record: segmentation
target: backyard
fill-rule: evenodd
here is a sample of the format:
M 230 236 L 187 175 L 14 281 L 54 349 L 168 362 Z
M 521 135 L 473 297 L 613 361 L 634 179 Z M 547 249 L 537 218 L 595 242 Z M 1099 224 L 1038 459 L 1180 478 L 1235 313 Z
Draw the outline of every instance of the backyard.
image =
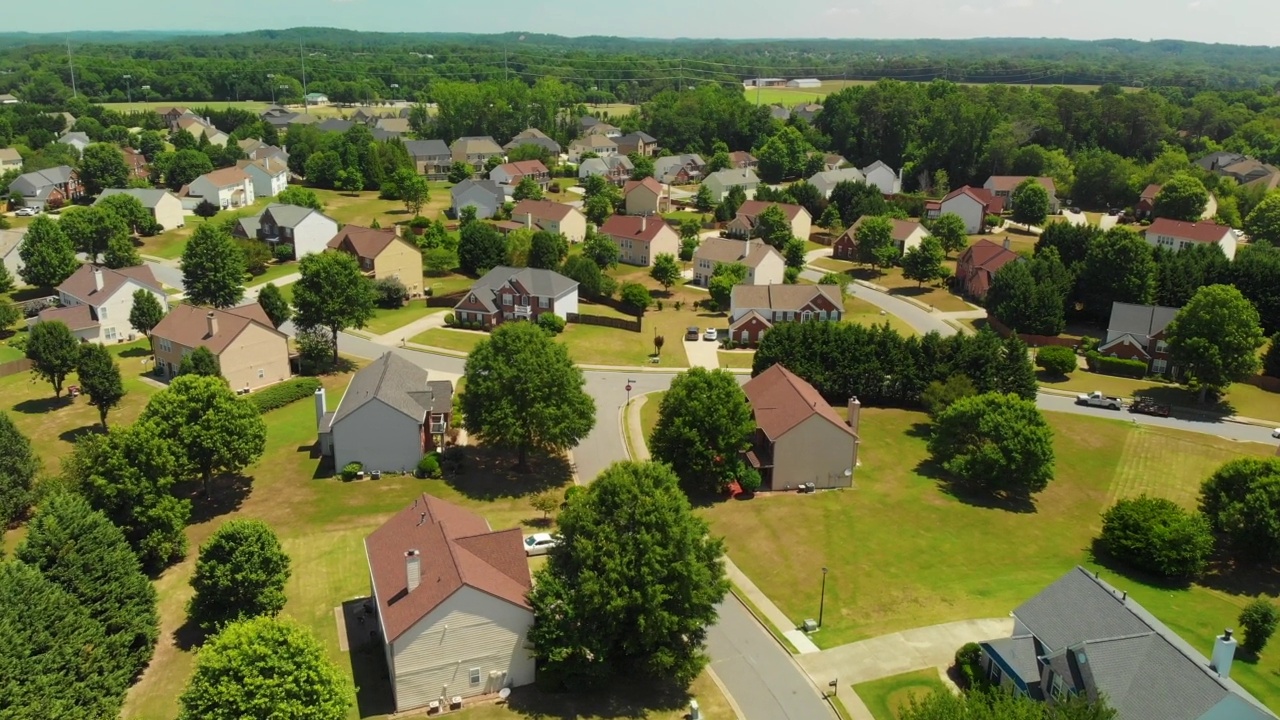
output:
M 936 692 L 947 692 L 949 688 L 941 681 L 937 668 L 928 668 L 920 670 L 853 685 L 852 689 L 868 708 L 875 720 L 898 720 L 901 711 L 909 706 L 913 698 L 920 698 Z

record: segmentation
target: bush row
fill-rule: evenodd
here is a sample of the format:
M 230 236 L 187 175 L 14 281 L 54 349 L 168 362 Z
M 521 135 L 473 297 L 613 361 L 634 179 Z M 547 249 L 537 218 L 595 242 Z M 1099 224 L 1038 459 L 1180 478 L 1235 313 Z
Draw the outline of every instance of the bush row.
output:
M 1144 361 L 1110 357 L 1099 354 L 1095 351 L 1086 352 L 1086 360 L 1089 370 L 1098 373 L 1141 379 L 1145 377 L 1148 371 L 1148 366 Z
M 249 396 L 262 413 L 283 407 L 296 401 L 312 396 L 321 386 L 320 380 L 313 377 L 296 377 L 256 392 Z

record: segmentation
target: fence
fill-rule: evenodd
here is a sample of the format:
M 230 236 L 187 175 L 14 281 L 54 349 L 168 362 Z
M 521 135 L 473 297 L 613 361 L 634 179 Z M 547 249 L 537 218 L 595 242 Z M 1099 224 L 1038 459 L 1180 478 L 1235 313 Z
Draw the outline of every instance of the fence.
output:
M 629 320 L 622 318 L 576 313 L 568 313 L 566 317 L 569 323 L 575 323 L 609 327 L 626 330 L 638 333 L 642 331 L 642 319 Z
M 598 297 L 589 298 L 580 298 L 580 306 L 584 306 L 588 308 L 592 305 L 602 305 L 636 318 L 643 318 L 644 314 L 644 310 L 638 310 L 633 306 L 622 301 L 611 297 L 606 298 Z
M 1080 342 L 1078 339 L 1070 337 L 1048 336 L 1018 333 L 1018 338 L 1031 347 L 1040 347 L 1052 345 L 1074 348 L 1078 346 Z M 988 314 L 987 321 L 988 325 L 1002 337 L 1008 337 L 1011 331 L 997 319 Z
M 1254 375 L 1245 382 L 1269 392 L 1276 393 L 1280 393 L 1280 378 L 1261 375 Z
M 0 363 L 0 377 L 4 377 L 26 371 L 31 369 L 32 365 L 32 361 L 26 358 L 19 359 L 4 363 Z
M 462 291 L 439 296 L 431 296 L 426 299 L 426 307 L 454 307 L 466 296 L 469 291 Z

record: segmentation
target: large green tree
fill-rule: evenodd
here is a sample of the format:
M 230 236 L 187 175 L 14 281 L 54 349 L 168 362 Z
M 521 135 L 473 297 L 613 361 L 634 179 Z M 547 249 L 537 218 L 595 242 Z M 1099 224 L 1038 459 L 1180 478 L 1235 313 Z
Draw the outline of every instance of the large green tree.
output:
M 73 274 L 80 264 L 76 257 L 76 249 L 57 222 L 45 214 L 32 219 L 18 254 L 23 264 L 18 273 L 27 284 L 44 288 L 56 287 Z
M 1273 190 L 1262 199 L 1244 219 L 1243 230 L 1253 242 L 1264 242 L 1276 247 L 1280 247 L 1280 190 Z
M 267 617 L 257 617 L 230 624 L 208 641 L 198 654 L 194 672 L 180 698 L 179 720 L 275 720 L 286 717 L 295 720 L 344 720 L 350 710 L 354 693 L 349 683 L 329 658 L 324 646 L 306 629 L 290 620 Z
M 130 326 L 144 335 L 149 335 L 151 331 L 164 317 L 164 310 L 155 294 L 147 289 L 140 288 L 133 293 L 133 303 L 129 317 Z
M 139 232 L 153 221 L 151 213 L 144 207 L 139 199 L 129 194 L 118 193 L 101 198 L 95 202 L 94 207 L 108 211 L 114 214 L 124 221 L 131 232 Z
M 903 276 L 907 279 L 917 281 L 919 287 L 925 282 L 934 280 L 945 276 L 946 269 L 944 266 L 945 252 L 937 238 L 933 236 L 927 236 L 917 245 L 909 249 L 902 257 Z
M 318 211 L 323 210 L 323 204 L 319 199 L 314 190 L 297 185 L 290 185 L 275 197 L 275 202 L 309 208 Z
M 36 476 L 40 469 L 40 462 L 31 445 L 30 441 L 17 427 L 7 413 L 0 411 L 0 527 L 7 527 L 30 507 L 33 498 L 32 489 Z
M 583 244 L 582 255 L 592 260 L 602 270 L 617 267 L 620 256 L 620 251 L 617 245 L 610 236 L 595 231 L 591 228 L 588 232 Z
M 897 250 L 892 236 L 893 228 L 892 219 L 886 216 L 875 216 L 863 219 L 854 232 L 854 236 L 859 261 L 868 264 L 878 264 L 879 253 L 887 249 Z
M 1201 514 L 1187 511 L 1171 500 L 1143 495 L 1136 498 L 1121 499 L 1104 513 L 1100 541 L 1110 555 L 1141 570 L 1169 578 L 1194 578 L 1202 572 L 1214 547 L 1214 539 L 1209 524 Z
M 243 286 L 246 269 L 244 253 L 236 244 L 230 234 L 216 224 L 204 222 L 195 229 L 183 252 L 181 261 L 186 297 L 193 304 L 224 308 L 231 307 L 239 303 L 244 293 Z
M 261 615 L 275 616 L 283 609 L 286 599 L 284 589 L 290 575 L 290 561 L 273 530 L 264 522 L 254 519 L 233 519 L 221 526 L 201 548 L 190 583 L 194 591 L 187 608 L 189 618 L 207 632 L 214 632 L 228 623 Z
M 790 222 L 779 205 L 774 204 L 767 207 L 756 216 L 756 224 L 753 235 L 761 239 L 781 252 L 794 237 Z
M 1011 394 L 988 393 L 959 399 L 938 415 L 928 445 L 933 459 L 963 486 L 992 494 L 1024 500 L 1046 488 L 1054 473 L 1053 433 L 1032 399 L 1028 400 Z
M 528 267 L 552 270 L 559 268 L 569 250 L 569 244 L 566 237 L 562 233 L 539 230 L 532 235 L 528 259 Z
M 722 491 L 729 483 L 741 479 L 746 469 L 741 454 L 750 447 L 755 424 L 751 407 L 735 376 L 724 370 L 693 368 L 675 377 L 662 401 L 649 445 L 653 457 L 670 465 L 680 479 L 683 487 L 691 493 L 714 493 Z
M 372 318 L 376 301 L 376 291 L 371 281 L 364 276 L 355 257 L 346 253 L 326 253 L 305 255 L 300 262 L 301 277 L 294 285 L 293 303 L 295 308 L 294 322 L 302 330 L 322 328 L 329 330 L 333 341 L 333 363 L 338 361 L 338 332 L 350 327 L 361 328 Z
M 48 579 L 73 596 L 105 630 L 111 650 L 131 678 L 145 668 L 151 658 L 159 632 L 157 593 L 121 530 L 102 513 L 93 509 L 84 497 L 67 491 L 57 491 L 45 496 L 28 526 L 27 536 L 14 554 L 20 561 L 38 569 Z
M 678 283 L 681 277 L 681 269 L 675 255 L 668 253 L 659 253 L 654 259 L 654 264 L 649 273 L 651 278 L 663 286 L 665 290 L 669 291 L 671 287 Z
M 1216 533 L 1226 539 L 1236 556 L 1253 560 L 1262 560 L 1273 563 L 1280 559 L 1280 458 L 1242 458 L 1226 462 L 1201 485 L 1199 507 Z
M 212 172 L 214 168 L 212 162 L 207 154 L 193 148 L 179 150 L 174 153 L 167 163 L 164 170 L 164 178 L 166 186 L 170 189 L 176 191 L 189 184 L 202 175 Z
M 76 369 L 80 356 L 80 343 L 65 323 L 56 320 L 36 323 L 30 329 L 25 351 L 26 358 L 32 362 L 32 372 L 38 377 L 49 382 L 55 391 L 55 397 L 59 397 L 66 377 Z
M 469 354 L 465 367 L 465 388 L 460 397 L 465 429 L 484 443 L 515 450 L 518 455 L 518 467 L 528 469 L 528 457 L 531 452 L 561 453 L 572 447 L 588 434 L 595 424 L 595 402 L 583 389 L 585 381 L 581 370 L 574 365 L 563 345 L 554 341 L 551 335 L 533 323 L 501 324 Z
M 1218 245 L 1205 243 L 1192 245 L 1176 252 L 1157 247 L 1155 254 L 1157 270 L 1156 304 L 1166 307 L 1182 308 L 1201 287 L 1229 281 L 1231 272 L 1230 262 Z
M 1257 311 L 1237 289 L 1229 285 L 1211 285 L 1200 289 L 1175 317 L 1165 332 L 1172 364 L 1183 368 L 1190 385 L 1199 389 L 1203 400 L 1208 390 L 1223 391 L 1233 382 L 1242 381 L 1257 371 L 1261 365 L 1257 352 L 1265 342 Z
M 78 170 L 78 178 L 83 185 L 86 194 L 93 196 L 100 194 L 106 188 L 124 188 L 129 178 L 129 169 L 119 148 L 114 145 L 105 143 L 90 143 L 82 152 Z
M 139 424 L 151 424 L 176 444 L 178 457 L 182 460 L 185 473 L 203 478 L 206 495 L 210 493 L 214 473 L 237 473 L 260 458 L 265 446 L 266 428 L 256 404 L 246 398 L 240 397 L 220 378 L 195 375 L 185 375 L 174 378 L 169 387 L 151 397 L 139 420 Z
M 77 251 L 86 254 L 95 265 L 100 255 L 106 252 L 113 241 L 121 239 L 128 243 L 129 226 L 123 219 L 110 210 L 101 207 L 90 206 L 69 208 L 62 213 L 59 225 Z
M 96 408 L 103 429 L 107 429 L 107 416 L 112 409 L 118 406 L 126 393 L 119 368 L 113 356 L 102 344 L 87 343 L 81 346 L 77 366 L 77 374 L 81 389 L 90 399 Z
M 1050 202 L 1048 192 L 1034 177 L 1028 177 L 1017 186 L 1011 194 L 1012 218 L 1016 222 L 1028 225 L 1042 225 L 1050 208 Z
M 1230 267 L 1230 283 L 1253 303 L 1259 314 L 1263 328 L 1270 333 L 1280 331 L 1280 246 L 1269 246 L 1261 244 L 1248 244 L 1238 249 L 1236 256 Z
M 1156 267 L 1151 247 L 1134 231 L 1122 226 L 1113 228 L 1089 244 L 1080 278 L 1080 283 L 1086 312 L 1103 322 L 1110 317 L 1112 303 L 1119 302 L 1149 305 L 1155 298 Z
M 205 346 L 200 346 L 191 352 L 183 356 L 178 369 L 178 375 L 198 375 L 210 377 L 221 377 L 220 360 Z
M 640 675 L 687 684 L 708 664 L 704 649 L 707 627 L 716 621 L 717 606 L 729 589 L 722 563 L 723 541 L 712 536 L 705 521 L 694 514 L 671 468 L 659 463 L 622 462 L 605 469 L 584 492 L 574 497 L 558 517 L 560 544 L 552 551 L 529 596 L 536 620 L 529 634 L 540 669 L 550 683 L 564 687 L 599 685 L 611 679 Z
M 477 275 L 505 264 L 507 253 L 507 245 L 506 240 L 496 227 L 488 223 L 473 222 L 462 225 L 458 249 L 459 268 L 466 274 Z
M 726 311 L 730 308 L 732 288 L 746 281 L 748 274 L 748 270 L 744 264 L 736 263 L 721 263 L 717 265 L 708 281 L 708 290 L 712 300 L 720 311 Z
M 285 322 L 292 318 L 293 312 L 292 308 L 279 289 L 274 283 L 268 283 L 260 289 L 258 296 L 258 303 L 271 321 L 273 325 L 278 328 Z
M 956 253 L 966 249 L 968 242 L 968 238 L 965 224 L 963 219 L 955 213 L 943 213 L 930 224 L 930 233 L 938 239 L 946 253 Z
M 1206 207 L 1209 196 L 1203 184 L 1195 177 L 1188 173 L 1177 173 L 1163 184 L 1154 201 L 1153 216 L 1191 222 L 1199 220 Z

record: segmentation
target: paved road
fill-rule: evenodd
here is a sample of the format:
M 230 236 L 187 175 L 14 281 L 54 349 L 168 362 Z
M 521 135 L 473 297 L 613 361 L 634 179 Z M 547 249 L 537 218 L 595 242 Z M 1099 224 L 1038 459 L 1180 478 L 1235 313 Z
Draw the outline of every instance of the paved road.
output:
M 1095 416 L 1140 424 L 1213 435 L 1237 441 L 1251 441 L 1274 445 L 1277 441 L 1270 436 L 1271 429 L 1257 426 L 1219 420 L 1175 412 L 1173 416 L 1166 418 L 1130 413 L 1126 411 L 1115 411 L 1076 405 L 1073 398 L 1042 393 L 1037 396 L 1037 405 L 1043 410 Z

